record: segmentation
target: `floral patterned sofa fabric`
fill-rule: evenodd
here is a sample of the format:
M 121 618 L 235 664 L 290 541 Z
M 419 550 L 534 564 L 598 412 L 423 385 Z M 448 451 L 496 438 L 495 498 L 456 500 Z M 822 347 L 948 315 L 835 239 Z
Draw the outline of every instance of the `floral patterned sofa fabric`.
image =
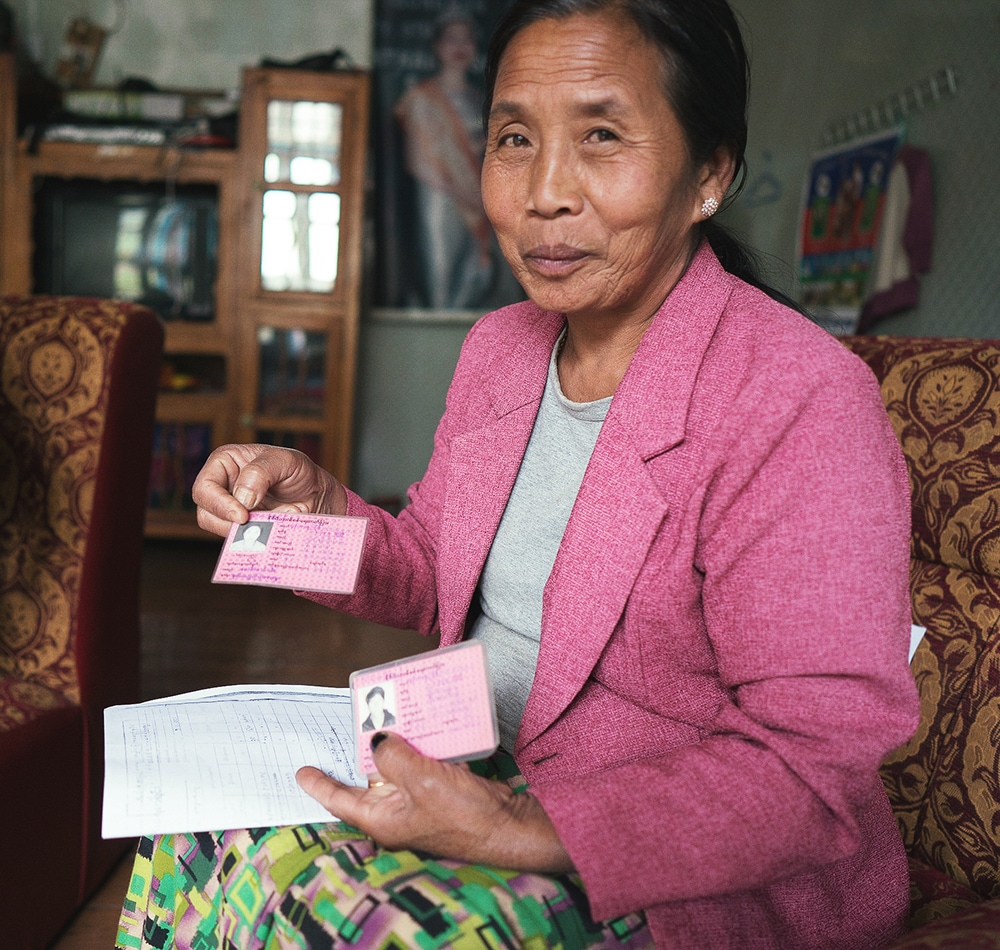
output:
M 0 786 L 14 822 L 8 822 L 0 868 L 0 947 L 44 947 L 121 854 L 122 843 L 100 841 L 99 816 L 103 774 L 103 707 L 138 697 L 138 577 L 157 379 L 163 339 L 163 325 L 147 308 L 103 300 L 38 296 L 0 296 Z
M 886 406 L 906 456 L 913 499 L 911 574 L 913 621 L 928 630 L 911 663 L 921 696 L 921 725 L 911 740 L 888 758 L 881 771 L 911 860 L 911 934 L 893 947 L 1000 947 L 1000 694 L 1000 341 L 875 337 L 855 337 L 845 342 L 869 363 L 880 381 Z
M 0 523 L 0 631 L 0 675 L 5 688 L 0 695 L 0 730 L 13 728 L 54 705 L 79 702 L 73 639 L 73 619 L 86 538 L 92 514 L 92 495 L 108 394 L 107 369 L 124 317 L 120 312 L 80 314 L 54 301 L 41 310 L 36 306 L 6 310 L 0 329 Z
M 907 458 L 914 497 L 913 556 L 1000 579 L 1000 523 L 995 515 L 1000 502 L 1000 473 L 996 454 L 1000 441 L 997 422 L 1000 417 L 1000 342 L 915 338 L 857 337 L 848 342 L 852 349 L 868 362 L 880 380 L 884 401 Z

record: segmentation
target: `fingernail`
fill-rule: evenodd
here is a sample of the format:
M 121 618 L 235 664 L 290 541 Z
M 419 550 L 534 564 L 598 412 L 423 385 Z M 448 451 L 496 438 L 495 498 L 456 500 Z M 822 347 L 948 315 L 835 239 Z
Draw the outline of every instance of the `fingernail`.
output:
M 237 487 L 234 492 L 234 496 L 238 502 L 248 509 L 252 509 L 256 503 L 256 496 L 254 492 L 248 488 L 244 487 Z
M 383 732 L 377 732 L 372 737 L 370 741 L 370 746 L 373 752 L 387 737 L 387 733 Z

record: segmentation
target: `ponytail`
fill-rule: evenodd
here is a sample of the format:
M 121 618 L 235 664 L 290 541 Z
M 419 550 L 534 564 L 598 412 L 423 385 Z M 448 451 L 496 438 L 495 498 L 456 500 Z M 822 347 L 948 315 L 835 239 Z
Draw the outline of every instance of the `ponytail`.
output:
M 763 279 L 761 263 L 757 254 L 728 229 L 716 220 L 710 220 L 701 224 L 702 232 L 722 266 L 727 272 L 758 289 L 776 301 L 812 319 L 800 304 L 781 291 L 773 287 Z

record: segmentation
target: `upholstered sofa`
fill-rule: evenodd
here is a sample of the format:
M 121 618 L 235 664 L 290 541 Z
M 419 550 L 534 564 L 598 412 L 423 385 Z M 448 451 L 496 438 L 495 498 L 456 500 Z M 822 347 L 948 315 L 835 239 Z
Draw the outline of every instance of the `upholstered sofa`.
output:
M 881 383 L 883 397 L 906 456 L 913 495 L 911 578 L 913 622 L 927 631 L 911 662 L 921 697 L 921 724 L 911 741 L 888 758 L 881 772 L 905 841 L 911 872 L 911 932 L 892 945 L 894 950 L 1000 948 L 1000 341 L 874 337 L 853 337 L 844 341 L 870 365 Z
M 103 707 L 139 699 L 139 571 L 155 399 L 164 328 L 146 308 L 89 299 L 17 296 L 0 298 L 0 797 L 4 824 L 0 839 L 0 949 L 31 950 L 47 946 L 119 859 L 129 842 L 100 839 L 103 778 Z

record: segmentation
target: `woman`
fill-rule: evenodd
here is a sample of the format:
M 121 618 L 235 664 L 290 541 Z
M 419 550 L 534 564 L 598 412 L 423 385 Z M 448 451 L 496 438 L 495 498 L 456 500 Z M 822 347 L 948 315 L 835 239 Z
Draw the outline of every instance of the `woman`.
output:
M 428 877 L 477 883 L 481 924 L 508 945 L 655 945 L 670 948 L 877 948 L 904 928 L 908 899 L 906 859 L 876 767 L 915 728 L 916 695 L 907 664 L 909 499 L 904 465 L 871 374 L 833 338 L 728 271 L 747 262 L 709 221 L 744 163 L 746 64 L 737 26 L 725 0 L 520 0 L 502 22 L 489 51 L 484 203 L 505 255 L 531 299 L 480 320 L 465 342 L 426 475 L 397 519 L 368 505 L 299 454 L 266 446 L 226 446 L 212 454 L 194 489 L 202 526 L 221 535 L 255 508 L 363 515 L 370 519 L 362 575 L 353 596 L 314 598 L 382 623 L 440 633 L 443 647 L 475 635 L 489 644 L 503 743 L 530 786 L 525 795 L 460 766 L 425 759 L 396 735 L 376 734 L 374 758 L 385 785 L 350 789 L 307 767 L 297 776 L 304 790 L 375 842 L 361 858 L 344 831 L 323 830 L 326 852 L 279 874 L 260 871 L 253 880 L 270 902 L 255 926 L 300 942 L 307 926 L 332 934 L 399 889 L 397 877 L 359 899 L 355 886 L 372 866 L 404 868 L 424 885 Z M 214 835 L 198 851 L 228 868 L 196 895 L 203 906 L 231 904 L 227 882 L 244 874 L 250 843 Z M 461 884 L 402 943 L 460 944 L 448 927 L 470 918 L 471 893 Z M 139 852 L 170 875 L 170 855 L 191 843 L 144 842 Z M 395 916 L 420 919 L 423 890 Z M 326 875 L 325 899 L 305 882 Z
M 483 142 L 480 114 L 482 96 L 467 78 L 476 56 L 475 25 L 467 14 L 453 9 L 441 16 L 435 25 L 432 47 L 439 71 L 406 90 L 393 110 L 403 132 L 406 166 L 414 182 L 418 257 L 422 264 L 423 281 L 422 304 L 434 308 L 476 308 L 505 294 L 504 304 L 520 296 L 515 287 L 504 288 L 497 284 L 509 280 L 509 270 L 503 266 L 483 206 L 480 188 Z
M 362 732 L 372 731 L 396 724 L 394 715 L 385 708 L 385 690 L 380 686 L 374 686 L 366 694 L 366 707 L 369 711 L 369 716 L 362 722 Z

